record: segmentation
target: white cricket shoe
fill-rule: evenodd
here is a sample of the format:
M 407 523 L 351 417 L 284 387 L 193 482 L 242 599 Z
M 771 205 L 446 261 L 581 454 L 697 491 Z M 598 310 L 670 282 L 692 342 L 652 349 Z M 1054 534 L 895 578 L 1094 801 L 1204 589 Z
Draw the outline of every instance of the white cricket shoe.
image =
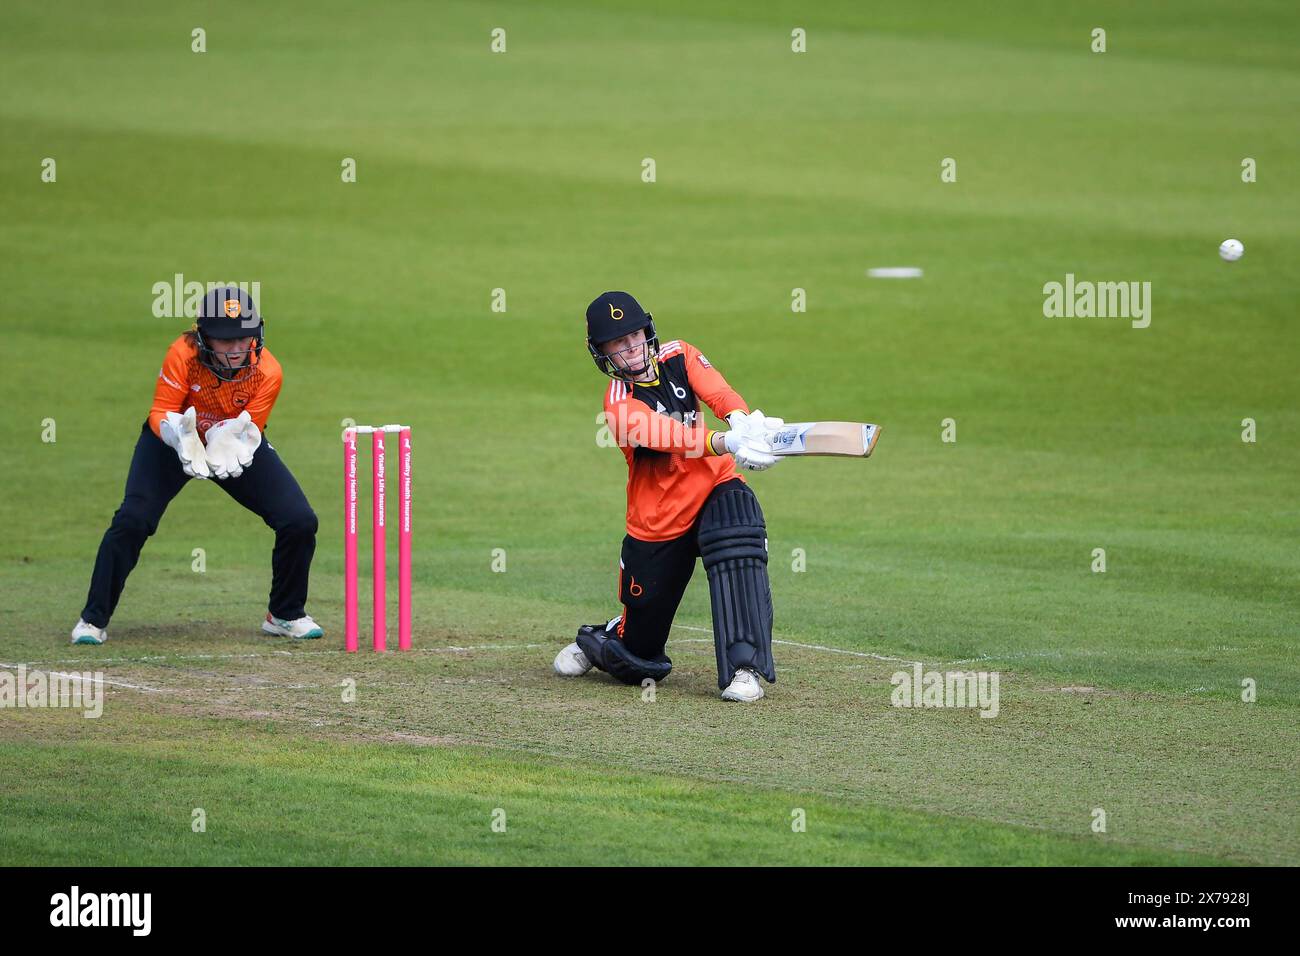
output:
M 593 665 L 575 641 L 563 648 L 556 656 L 554 660 L 554 670 L 559 675 L 569 677 L 576 677 L 584 675 L 591 669 Z
M 723 700 L 740 702 L 751 702 L 761 699 L 765 693 L 754 670 L 744 667 L 738 668 L 730 684 L 722 691 L 721 696 Z
M 102 645 L 108 638 L 107 630 L 95 627 L 80 618 L 71 633 L 71 643 L 75 645 Z
M 301 639 L 317 639 L 323 637 L 323 630 L 309 615 L 293 620 L 285 620 L 277 618 L 268 613 L 262 625 L 262 629 L 265 633 L 277 636 Z

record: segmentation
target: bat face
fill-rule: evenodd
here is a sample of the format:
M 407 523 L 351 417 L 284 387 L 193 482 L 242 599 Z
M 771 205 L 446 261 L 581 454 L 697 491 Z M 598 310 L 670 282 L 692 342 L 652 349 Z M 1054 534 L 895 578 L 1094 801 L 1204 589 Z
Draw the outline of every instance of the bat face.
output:
M 771 442 L 774 454 L 778 456 L 808 455 L 812 456 L 869 457 L 880 434 L 880 426 L 874 424 L 847 422 L 788 423 L 772 435 Z

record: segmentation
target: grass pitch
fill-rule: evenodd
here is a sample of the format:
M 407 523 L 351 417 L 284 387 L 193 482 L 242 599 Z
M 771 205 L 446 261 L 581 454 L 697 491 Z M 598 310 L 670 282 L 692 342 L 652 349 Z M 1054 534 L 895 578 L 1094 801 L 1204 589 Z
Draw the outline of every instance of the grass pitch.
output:
M 134 6 L 9 2 L 0 13 L 0 312 L 10 492 L 0 504 L 0 664 L 101 671 L 112 682 L 101 719 L 52 710 L 0 710 L 0 863 L 1220 863 L 1300 864 L 1297 620 L 1300 442 L 1293 307 L 1300 289 L 1295 117 L 1300 98 L 1295 9 L 1284 3 L 1093 4 L 1085 14 L 1015 4 L 900 7 L 637 3 Z M 606 679 L 556 680 L 549 659 L 579 625 L 612 615 L 625 476 L 621 455 L 596 443 L 602 384 L 582 346 L 581 309 L 603 289 L 627 288 L 652 310 L 663 333 L 700 346 L 751 404 L 788 419 L 863 418 L 886 426 L 872 461 L 794 460 L 752 479 L 769 521 L 780 681 L 755 708 L 716 700 L 703 572 L 688 591 L 669 652 L 678 666 L 651 701 Z M 187 322 L 152 316 L 153 283 L 185 278 L 260 282 L 269 342 L 287 375 L 268 433 L 322 518 L 309 609 L 329 632 L 315 647 L 261 637 L 271 535 L 212 487 L 193 484 L 174 503 L 132 577 L 103 649 L 66 646 L 166 347 Z M 341 654 L 340 425 L 347 418 L 414 424 L 416 653 L 379 659 Z M 1001 674 L 1001 712 L 891 709 L 889 677 L 912 662 Z M 1152 282 L 1151 327 L 1135 330 L 1126 319 L 1045 319 L 1042 286 L 1069 274 L 1083 280 Z M 923 266 L 918 281 L 870 280 L 867 268 Z M 1226 266 L 1214 250 L 1229 235 L 1246 243 L 1242 261 Z M 792 28 L 807 29 L 808 52 L 791 53 Z M 1107 53 L 1089 51 L 1096 26 L 1107 29 Z M 206 29 L 207 53 L 190 52 L 193 28 Z M 506 29 L 507 52 L 488 49 L 495 27 Z M 340 182 L 344 159 L 357 161 L 357 183 Z

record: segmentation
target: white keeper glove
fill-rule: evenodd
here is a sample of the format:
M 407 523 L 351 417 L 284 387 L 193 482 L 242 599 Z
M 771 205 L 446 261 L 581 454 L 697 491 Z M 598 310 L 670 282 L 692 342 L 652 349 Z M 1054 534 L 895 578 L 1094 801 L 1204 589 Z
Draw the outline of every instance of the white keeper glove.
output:
M 182 414 L 168 411 L 159 426 L 160 436 L 164 442 L 175 450 L 186 475 L 206 480 L 211 474 L 203 442 L 198 433 L 195 418 L 195 410 L 192 405 Z
M 245 468 L 251 465 L 256 450 L 260 445 L 262 439 L 260 431 L 252 421 L 248 412 L 243 410 L 238 417 L 217 422 L 207 431 L 207 459 L 216 478 L 221 479 L 241 476 Z

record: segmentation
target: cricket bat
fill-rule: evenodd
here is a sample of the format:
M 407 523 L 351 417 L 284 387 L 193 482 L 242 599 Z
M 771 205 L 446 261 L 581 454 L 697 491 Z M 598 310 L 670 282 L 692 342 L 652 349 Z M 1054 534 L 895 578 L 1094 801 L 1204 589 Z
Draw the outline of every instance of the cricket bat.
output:
M 777 430 L 770 438 L 773 453 L 777 456 L 815 456 L 870 457 L 881 430 L 879 425 L 862 423 L 829 421 L 823 422 L 789 423 Z

